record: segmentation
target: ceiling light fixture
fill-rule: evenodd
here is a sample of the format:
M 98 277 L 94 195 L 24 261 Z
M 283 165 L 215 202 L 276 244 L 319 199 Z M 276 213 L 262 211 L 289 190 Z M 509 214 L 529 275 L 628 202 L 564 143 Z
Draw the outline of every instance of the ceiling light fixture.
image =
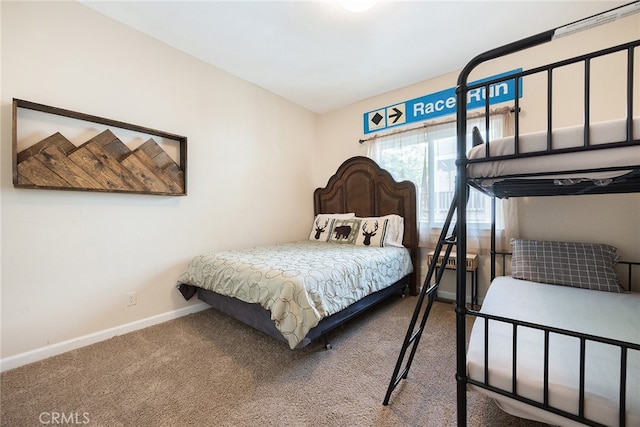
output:
M 364 12 L 370 9 L 376 5 L 377 0 L 338 0 L 339 4 L 348 11 L 357 13 Z

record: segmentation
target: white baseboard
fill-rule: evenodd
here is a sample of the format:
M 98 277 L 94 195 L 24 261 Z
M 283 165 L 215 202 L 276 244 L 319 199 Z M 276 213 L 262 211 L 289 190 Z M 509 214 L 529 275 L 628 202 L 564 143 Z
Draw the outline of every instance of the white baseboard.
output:
M 145 328 L 210 308 L 210 305 L 200 302 L 193 305 L 119 326 L 43 347 L 37 349 L 0 359 L 0 372 L 12 369 L 60 354 L 131 332 Z

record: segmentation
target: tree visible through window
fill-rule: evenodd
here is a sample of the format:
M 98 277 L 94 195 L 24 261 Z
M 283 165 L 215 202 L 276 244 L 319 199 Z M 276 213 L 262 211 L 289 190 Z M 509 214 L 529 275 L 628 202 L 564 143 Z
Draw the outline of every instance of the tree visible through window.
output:
M 422 225 L 428 224 L 429 227 L 440 227 L 444 222 L 455 192 L 456 165 L 455 167 L 457 141 L 456 134 L 456 122 L 416 129 L 380 137 L 370 145 L 369 154 L 379 165 L 390 172 L 396 180 L 410 180 L 416 185 L 418 194 L 419 216 Z M 491 221 L 490 198 L 472 188 L 467 206 L 467 218 L 470 223 L 489 226 Z M 502 116 L 492 117 L 490 125 L 491 139 L 501 138 L 502 134 Z M 484 118 L 469 122 L 468 129 L 470 134 L 473 126 L 477 126 L 484 135 L 485 124 Z M 468 149 L 471 149 L 471 138 L 467 137 Z

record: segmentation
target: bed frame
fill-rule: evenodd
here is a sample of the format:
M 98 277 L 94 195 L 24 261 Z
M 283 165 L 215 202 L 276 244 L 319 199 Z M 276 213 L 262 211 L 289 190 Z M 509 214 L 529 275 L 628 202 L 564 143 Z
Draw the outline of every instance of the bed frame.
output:
M 315 327 L 311 329 L 299 347 L 304 346 L 321 337 L 326 348 L 330 348 L 328 333 L 333 329 L 378 303 L 394 295 L 400 294 L 404 295 L 406 290 L 412 295 L 417 295 L 418 259 L 418 245 L 416 199 L 416 192 L 414 184 L 408 181 L 396 182 L 388 171 L 380 168 L 373 160 L 360 156 L 347 159 L 329 180 L 326 187 L 316 189 L 314 193 L 314 214 L 354 213 L 359 217 L 369 217 L 396 214 L 404 217 L 404 232 L 403 243 L 410 251 L 414 272 L 389 287 L 368 296 L 337 313 L 324 319 Z M 198 287 L 197 292 L 198 298 L 224 313 L 284 342 L 286 341 L 271 319 L 269 311 L 257 304 L 251 304 Z
M 635 146 L 640 145 L 640 135 L 633 135 L 632 131 L 634 108 L 634 78 L 637 73 L 634 69 L 634 55 L 639 51 L 640 39 L 632 42 L 522 72 L 515 76 L 516 87 L 519 79 L 527 75 L 539 73 L 548 75 L 547 132 L 550 136 L 554 129 L 551 112 L 552 92 L 551 77 L 554 69 L 571 64 L 582 64 L 585 76 L 584 99 L 584 145 L 565 152 L 576 152 L 599 149 L 604 157 L 607 149 L 628 145 Z M 590 88 L 593 83 L 589 72 L 591 59 L 612 55 L 618 51 L 627 54 L 626 139 L 622 141 L 612 141 L 608 144 L 591 145 L 589 137 L 590 115 Z M 501 197 L 515 197 L 545 195 L 558 195 L 620 193 L 640 192 L 640 158 L 633 170 L 615 179 L 609 185 L 599 186 L 586 181 L 577 186 L 558 186 L 550 179 L 529 179 L 545 177 L 532 174 L 517 176 L 500 182 L 489 194 Z M 474 58 L 461 72 L 458 82 L 458 106 L 457 117 L 458 143 L 457 194 L 467 194 L 472 181 L 467 177 L 467 166 L 473 162 L 466 157 L 467 136 L 466 121 L 466 100 L 467 92 L 477 87 L 466 82 L 473 68 L 484 62 L 530 48 L 551 41 L 559 29 L 550 31 L 489 51 Z M 467 383 L 489 390 L 488 384 L 471 381 L 467 376 L 466 358 L 467 316 L 483 316 L 478 312 L 466 309 L 464 298 L 466 286 L 466 276 L 463 270 L 457 270 L 456 320 L 457 330 L 457 360 L 456 365 L 458 426 L 467 426 Z M 567 413 L 551 406 L 547 402 L 540 404 L 525 399 L 509 390 L 493 390 L 507 397 L 530 404 L 572 420 L 589 425 L 599 425 L 584 416 L 584 400 L 580 398 L 578 414 Z M 457 200 L 457 254 L 466 253 L 466 199 L 462 197 Z M 625 426 L 624 378 L 620 378 L 621 383 L 619 417 L 619 426 Z M 517 96 L 514 107 L 516 142 L 519 134 L 518 125 L 520 112 Z M 495 220 L 492 229 L 492 265 L 496 265 Z M 592 337 L 577 333 L 573 333 L 579 340 L 605 342 L 606 338 Z M 639 346 L 629 343 L 621 343 L 621 352 L 625 354 L 632 349 L 637 352 Z M 557 154 L 558 150 L 549 147 L 545 152 L 537 153 L 540 162 L 544 162 L 543 156 Z M 621 369 L 626 368 L 626 358 L 622 356 Z M 473 159 L 477 162 L 495 160 L 489 157 L 485 159 Z M 624 172 L 630 169 L 626 167 L 617 169 Z M 551 329 L 537 325 L 542 331 Z M 579 394 L 584 396 L 584 384 Z M 485 111 L 487 118 L 489 110 L 487 105 Z M 569 170 L 563 172 L 586 172 Z M 496 275 L 492 270 L 492 279 Z
M 467 376 L 466 345 L 468 316 L 488 317 L 483 314 L 467 308 L 465 303 L 467 280 L 465 268 L 465 255 L 467 247 L 466 203 L 470 186 L 474 187 L 495 198 L 558 195 L 620 193 L 640 192 L 640 157 L 633 167 L 608 168 L 607 171 L 616 170 L 626 172 L 608 185 L 600 186 L 585 182 L 578 185 L 560 186 L 554 184 L 554 180 L 536 173 L 511 176 L 490 187 L 480 186 L 467 175 L 467 166 L 475 162 L 490 162 L 496 160 L 488 155 L 484 158 L 471 160 L 467 158 L 467 94 L 472 90 L 485 90 L 487 94 L 491 85 L 512 80 L 516 88 L 523 77 L 538 73 L 548 76 L 547 131 L 549 137 L 555 129 L 552 120 L 551 107 L 552 91 L 551 76 L 554 69 L 571 64 L 582 64 L 585 74 L 583 146 L 577 148 L 558 150 L 550 147 L 545 151 L 523 156 L 536 156 L 542 164 L 546 155 L 598 150 L 605 156 L 607 149 L 625 146 L 640 146 L 640 135 L 632 135 L 634 112 L 638 115 L 638 106 L 634 104 L 634 84 L 638 85 L 637 72 L 634 68 L 634 55 L 640 53 L 640 39 L 635 41 L 518 73 L 506 77 L 475 84 L 468 84 L 468 78 L 472 70 L 482 63 L 552 41 L 556 33 L 565 30 L 568 26 L 552 30 L 491 50 L 479 55 L 469 62 L 459 75 L 457 90 L 457 173 L 456 194 L 437 246 L 434 261 L 429 267 L 425 284 L 430 283 L 433 275 L 437 276 L 433 287 L 423 287 L 383 404 L 388 404 L 391 393 L 402 379 L 406 379 L 436 291 L 442 274 L 435 265 L 440 253 L 444 252 L 444 265 L 455 245 L 457 254 L 456 293 L 456 348 L 457 414 L 458 426 L 467 426 L 467 389 L 469 384 L 484 388 L 587 425 L 600 425 L 584 417 L 583 400 L 579 403 L 581 409 L 578 415 L 567 413 L 552 407 L 548 403 L 540 404 L 529 401 L 507 390 L 495 390 L 480 382 L 473 382 Z M 627 58 L 626 127 L 626 139 L 599 145 L 591 145 L 589 137 L 590 115 L 589 99 L 591 79 L 590 72 L 590 59 L 604 57 L 617 52 L 625 53 Z M 491 277 L 495 277 L 496 254 L 495 211 L 492 216 Z M 515 140 L 519 138 L 519 108 L 517 96 L 514 104 Z M 621 343 L 621 353 L 640 350 L 640 346 L 633 343 Z M 619 9 L 628 12 L 639 8 L 639 1 L 604 13 L 609 15 Z M 577 333 L 572 334 L 580 339 L 607 343 L 606 338 L 593 337 Z M 625 426 L 624 403 L 620 407 L 619 426 Z M 605 170 L 601 168 L 592 170 L 565 170 L 560 173 L 581 173 Z M 485 107 L 485 117 L 489 129 L 489 103 L 488 98 Z M 621 356 L 621 372 L 626 363 L 626 356 Z M 551 329 L 540 325 L 533 325 L 543 331 Z M 483 140 L 489 142 L 488 132 Z M 518 158 L 518 154 L 514 154 L 509 158 Z M 517 321 L 505 319 L 515 325 Z M 595 17 L 584 20 L 592 22 Z M 624 391 L 620 398 L 624 402 Z M 580 25 L 580 21 L 570 26 Z

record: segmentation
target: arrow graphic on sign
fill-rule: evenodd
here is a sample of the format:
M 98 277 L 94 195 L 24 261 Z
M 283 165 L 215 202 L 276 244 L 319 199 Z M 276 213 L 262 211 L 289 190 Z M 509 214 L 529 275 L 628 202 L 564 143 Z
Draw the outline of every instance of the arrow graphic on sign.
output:
M 394 124 L 398 122 L 398 120 L 402 117 L 403 113 L 402 111 L 395 107 L 393 107 L 393 109 L 394 113 L 387 116 L 391 119 L 392 118 L 394 119 L 392 123 Z

